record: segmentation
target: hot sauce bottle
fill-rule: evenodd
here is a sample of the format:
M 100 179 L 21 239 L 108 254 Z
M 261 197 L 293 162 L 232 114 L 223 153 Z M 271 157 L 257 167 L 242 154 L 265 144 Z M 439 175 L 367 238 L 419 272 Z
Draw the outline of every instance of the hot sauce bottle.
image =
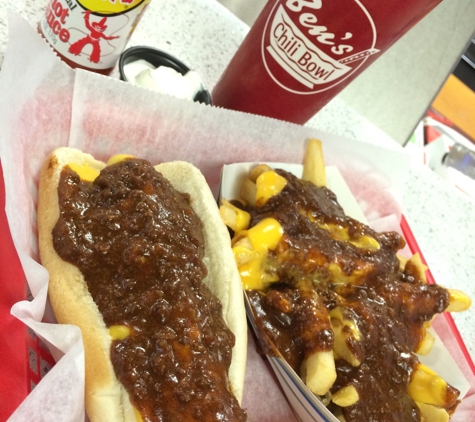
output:
M 151 0 L 51 0 L 39 24 L 39 31 L 55 50 L 59 57 L 71 67 L 84 69 L 107 75 L 111 72 L 125 47 L 131 35 Z

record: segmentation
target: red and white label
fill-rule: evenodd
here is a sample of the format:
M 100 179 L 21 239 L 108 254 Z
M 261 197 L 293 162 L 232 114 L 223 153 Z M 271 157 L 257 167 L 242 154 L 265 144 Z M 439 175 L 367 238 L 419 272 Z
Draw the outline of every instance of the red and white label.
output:
M 93 69 L 108 69 L 114 66 L 126 45 L 130 35 L 150 0 L 104 0 L 100 2 L 89 0 L 51 0 L 41 21 L 41 31 L 50 44 L 64 57 L 82 66 Z
M 377 35 L 373 19 L 359 0 L 289 0 L 282 2 L 277 2 L 268 18 L 262 38 L 262 57 L 268 73 L 277 84 L 290 92 L 302 94 L 313 94 L 332 88 L 356 71 L 371 55 L 380 52 L 375 48 Z

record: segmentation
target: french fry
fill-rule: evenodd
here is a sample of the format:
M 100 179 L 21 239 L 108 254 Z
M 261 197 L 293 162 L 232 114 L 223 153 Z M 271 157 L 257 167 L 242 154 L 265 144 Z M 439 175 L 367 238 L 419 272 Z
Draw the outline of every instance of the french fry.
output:
M 240 209 L 231 204 L 227 200 L 223 199 L 222 204 L 219 210 L 220 215 L 225 225 L 232 229 L 236 234 L 248 228 L 250 220 L 250 216 L 247 212 Z
M 247 264 L 256 258 L 257 254 L 250 249 L 247 248 L 242 246 L 236 246 L 233 248 L 234 258 L 235 260 L 238 267 L 238 268 L 246 264 Z
M 326 173 L 325 166 L 321 141 L 314 139 L 310 139 L 307 146 L 304 159 L 302 180 L 310 181 L 317 186 L 320 187 L 326 186 Z
M 332 396 L 332 401 L 337 405 L 341 407 L 346 407 L 351 406 L 358 402 L 359 398 L 359 395 L 356 389 L 352 384 L 347 386 L 343 387 L 336 392 Z
M 360 341 L 363 337 L 355 321 L 351 318 L 347 316 L 344 316 L 343 308 L 337 305 L 330 313 L 330 318 L 334 319 L 338 319 L 343 325 L 348 327 L 351 333 L 351 335 L 356 341 Z
M 287 206 L 276 209 L 286 217 L 307 217 L 310 224 L 326 231 L 325 238 L 330 238 L 335 242 L 345 242 L 363 251 L 356 252 L 350 266 L 338 258 L 325 260 L 319 249 L 313 250 L 309 247 L 308 255 L 299 255 L 304 248 L 292 246 L 293 234 L 280 231 L 272 242 L 273 246 L 267 245 L 275 230 L 256 230 L 245 228 L 233 238 L 232 244 L 245 290 L 261 290 L 265 296 L 269 291 L 279 292 L 286 283 L 287 270 L 292 283 L 289 287 L 304 292 L 315 288 L 314 284 L 331 283 L 336 294 L 345 293 L 348 288 L 363 286 L 366 278 L 377 270 L 373 261 L 364 257 L 375 255 L 386 246 L 367 231 L 329 219 L 320 219 L 314 209 L 300 204 L 300 198 L 294 202 L 299 206 L 297 213 L 286 213 L 286 208 L 293 209 L 293 205 L 284 194 L 281 203 Z M 321 314 L 314 320 L 299 308 L 300 321 L 307 323 L 307 339 L 302 334 L 299 326 L 298 340 L 308 347 L 300 350 L 306 357 L 300 365 L 300 376 L 311 392 L 323 399 L 338 419 L 343 422 L 352 411 L 351 407 L 366 397 L 368 387 L 356 384 L 349 378 L 346 385 L 334 393 L 330 391 L 337 378 L 337 370 L 349 370 L 357 374 L 366 370 L 365 360 L 372 357 L 370 349 L 365 349 L 365 335 L 368 328 L 364 313 L 359 313 L 361 309 L 357 306 L 352 310 L 352 300 L 331 302 L 323 304 L 329 324 L 326 329 L 333 332 L 333 350 L 310 352 L 314 347 L 317 329 L 322 321 Z M 458 391 L 427 366 L 417 363 L 408 382 L 407 394 L 418 404 L 422 417 L 421 422 L 447 422 L 458 398 Z M 273 208 L 259 209 L 270 198 L 278 194 L 288 185 L 292 191 L 295 182 L 283 172 L 274 172 L 268 165 L 260 164 L 251 171 L 241 186 L 241 199 L 253 209 L 253 215 L 274 219 Z M 310 139 L 305 154 L 302 179 L 310 182 L 319 187 L 326 186 L 326 173 L 321 141 Z M 427 269 L 417 252 L 410 259 L 397 255 L 399 262 L 398 277 L 402 275 L 401 280 L 416 285 L 427 282 L 426 273 Z M 419 321 L 417 327 L 421 339 L 414 352 L 420 355 L 428 355 L 432 349 L 435 341 L 429 330 L 431 321 L 426 321 L 421 328 Z M 471 299 L 462 291 L 447 289 L 449 296 L 448 312 L 463 311 L 470 307 Z M 227 215 L 223 217 L 229 227 L 237 226 L 237 213 L 223 201 Z M 280 281 L 273 291 L 273 281 Z M 324 268 L 322 275 L 314 269 Z M 387 394 L 387 400 L 398 398 Z M 349 367 L 343 360 L 354 367 Z M 299 265 L 298 271 L 294 270 Z
M 404 269 L 408 271 L 418 278 L 421 282 L 427 283 L 426 274 L 428 267 L 423 264 L 419 253 L 415 253 L 405 264 Z
M 420 410 L 422 422 L 448 422 L 450 418 L 449 414 L 445 409 L 431 405 L 423 403 L 417 402 L 416 403 Z
M 344 330 L 344 326 L 341 321 L 336 319 L 332 319 L 332 325 L 334 336 L 334 344 L 333 349 L 336 356 L 343 359 L 355 367 L 359 366 L 361 364 L 361 360 L 356 357 L 356 356 L 350 349 L 347 342 L 348 336 Z
M 412 372 L 410 382 L 408 388 L 408 394 L 414 401 L 444 408 L 450 408 L 456 401 L 446 381 L 441 378 L 437 373 L 422 363 L 418 363 Z
M 253 169 L 250 174 L 249 177 L 250 180 L 255 183 L 258 177 L 262 174 L 262 173 L 273 170 L 266 164 L 260 164 Z
M 420 342 L 415 351 L 415 353 L 420 354 L 418 355 L 426 356 L 429 354 L 433 347 L 435 340 L 435 339 L 430 332 L 429 333 L 425 327 L 423 330 L 423 337 Z
M 257 190 L 256 184 L 252 181 L 250 179 L 246 178 L 243 182 L 241 186 L 241 190 L 240 193 L 241 197 L 245 202 L 246 204 L 250 206 L 254 206 L 255 205 Z
M 302 375 L 301 375 L 307 386 L 314 394 L 322 396 L 326 394 L 330 389 L 335 381 L 337 376 L 335 367 L 335 363 L 332 351 L 318 351 L 310 355 L 304 362 L 301 369 Z
M 336 356 L 342 358 L 353 366 L 356 367 L 360 365 L 361 361 L 349 347 L 350 336 L 353 341 L 359 341 L 362 339 L 362 335 L 355 322 L 348 318 L 344 318 L 342 310 L 340 307 L 335 307 L 330 313 L 331 323 L 334 335 L 334 342 L 333 349 Z
M 251 251 L 254 249 L 250 240 L 247 236 L 245 236 L 241 235 L 241 236 L 236 237 L 233 239 L 232 246 L 233 248 L 237 247 L 241 247 L 247 249 Z
M 470 308 L 472 301 L 470 297 L 463 292 L 455 289 L 447 289 L 449 293 L 449 301 L 450 301 L 448 306 L 445 310 L 445 312 L 459 312 L 464 311 Z

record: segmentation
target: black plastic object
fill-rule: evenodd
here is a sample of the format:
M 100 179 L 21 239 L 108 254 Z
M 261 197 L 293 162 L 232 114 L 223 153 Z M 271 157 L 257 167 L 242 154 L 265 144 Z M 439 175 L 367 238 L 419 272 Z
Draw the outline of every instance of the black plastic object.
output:
M 124 66 L 132 62 L 142 59 L 148 62 L 153 66 L 157 67 L 164 66 L 169 67 L 184 75 L 191 69 L 181 61 L 169 54 L 160 50 L 151 47 L 143 46 L 136 46 L 125 50 L 121 55 L 119 61 L 119 65 L 120 79 L 127 82 L 124 70 Z M 212 103 L 211 95 L 207 89 L 203 87 L 201 91 L 197 93 L 193 100 L 193 101 L 211 105 Z

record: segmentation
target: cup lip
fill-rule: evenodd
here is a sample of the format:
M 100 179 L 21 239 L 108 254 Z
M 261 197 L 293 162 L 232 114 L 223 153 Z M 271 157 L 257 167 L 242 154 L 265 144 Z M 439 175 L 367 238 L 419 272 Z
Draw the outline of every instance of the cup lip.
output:
M 124 50 L 120 56 L 118 65 L 120 77 L 122 81 L 128 82 L 124 69 L 124 66 L 134 61 L 142 59 L 147 61 L 155 67 L 167 66 L 184 75 L 191 70 L 191 68 L 174 56 L 166 52 L 153 47 L 145 46 L 135 46 Z M 211 95 L 207 88 L 202 83 L 202 90 L 197 93 L 193 100 L 193 101 L 203 103 L 208 105 L 212 105 L 212 100 Z

